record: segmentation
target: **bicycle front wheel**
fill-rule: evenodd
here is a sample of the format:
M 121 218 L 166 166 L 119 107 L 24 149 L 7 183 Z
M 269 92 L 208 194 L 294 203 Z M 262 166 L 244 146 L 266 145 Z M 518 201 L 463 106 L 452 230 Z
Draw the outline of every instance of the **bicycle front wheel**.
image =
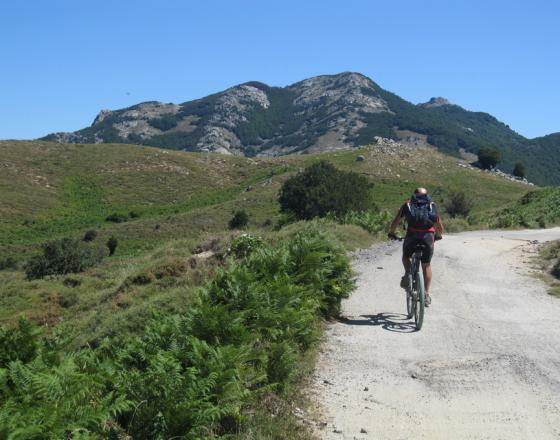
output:
M 418 331 L 422 328 L 424 316 L 425 299 L 425 295 L 424 282 L 423 272 L 421 268 L 415 273 L 415 284 L 417 295 L 417 299 L 416 306 L 414 311 L 414 315 L 416 327 Z

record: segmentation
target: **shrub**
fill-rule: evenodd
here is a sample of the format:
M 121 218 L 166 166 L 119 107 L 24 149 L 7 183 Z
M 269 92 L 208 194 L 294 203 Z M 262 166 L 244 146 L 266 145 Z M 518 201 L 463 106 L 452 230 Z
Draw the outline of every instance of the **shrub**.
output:
M 140 213 L 136 211 L 130 211 L 128 215 L 129 217 L 129 218 L 133 219 L 138 218 L 140 217 Z
M 48 275 L 59 275 L 80 272 L 99 263 L 103 257 L 103 253 L 98 249 L 84 243 L 82 241 L 69 238 L 65 238 L 48 242 L 42 245 L 43 254 L 32 258 L 28 261 L 25 267 L 26 276 L 29 280 L 34 279 L 42 278 Z
M 384 230 L 387 226 L 390 220 L 390 214 L 386 211 L 379 212 L 367 211 L 357 212 L 351 211 L 338 218 L 335 217 L 334 220 L 342 224 L 351 224 L 359 226 L 373 234 Z
M 4 270 L 9 269 L 16 270 L 17 268 L 17 261 L 12 257 L 6 257 L 2 259 L 0 259 L 0 270 Z
M 109 255 L 112 256 L 113 256 L 115 252 L 118 245 L 118 240 L 115 236 L 111 236 L 108 240 L 106 244 L 109 251 Z
M 526 168 L 523 162 L 516 162 L 514 166 L 513 173 L 514 176 L 520 178 L 524 178 L 526 175 Z
M 498 162 L 500 162 L 500 152 L 494 148 L 490 148 L 484 147 L 479 149 L 478 156 L 478 160 L 482 168 L 487 169 L 491 169 L 495 168 Z
M 551 271 L 551 273 L 555 278 L 560 279 L 560 259 L 556 261 L 556 263 L 552 266 Z
M 445 208 L 447 212 L 450 216 L 454 218 L 459 216 L 464 217 L 468 216 L 473 206 L 472 200 L 463 192 L 459 191 L 455 192 L 452 192 L 449 198 L 445 203 Z
M 98 348 L 85 347 L 70 353 L 64 352 L 63 334 L 40 339 L 28 330 L 0 330 L 0 422 L 3 436 L 17 435 L 22 438 L 180 438 L 191 439 L 214 438 L 237 438 L 242 423 L 251 417 L 251 406 L 261 405 L 263 394 L 273 392 L 282 393 L 297 376 L 297 363 L 301 356 L 319 336 L 320 315 L 328 317 L 337 312 L 342 298 L 348 296 L 353 287 L 349 260 L 344 251 L 323 232 L 308 228 L 275 248 L 263 244 L 246 258 L 230 261 L 201 292 L 186 315 L 156 315 L 149 319 L 138 336 L 127 338 L 115 337 L 105 340 Z
M 260 237 L 248 234 L 243 234 L 233 240 L 230 248 L 230 252 L 238 258 L 244 258 L 252 254 L 255 250 L 263 248 L 265 244 L 262 238 Z
M 92 229 L 93 230 L 89 230 L 84 234 L 83 241 L 90 242 L 94 240 L 97 236 L 97 231 Z
M 316 217 L 324 217 L 330 213 L 338 217 L 352 211 L 360 212 L 370 210 L 373 204 L 371 199 L 373 184 L 364 177 L 356 173 L 338 170 L 330 163 L 326 161 L 321 161 L 310 166 L 284 183 L 280 191 L 279 200 L 282 212 L 294 214 L 298 219 L 310 219 Z
M 126 214 L 118 213 L 113 213 L 106 217 L 106 221 L 117 223 L 122 223 L 128 221 L 128 217 L 129 218 Z
M 243 210 L 239 210 L 241 211 L 236 211 L 232 218 L 230 219 L 229 224 L 229 228 L 232 229 L 238 229 L 244 227 L 248 224 L 249 219 L 248 214 Z

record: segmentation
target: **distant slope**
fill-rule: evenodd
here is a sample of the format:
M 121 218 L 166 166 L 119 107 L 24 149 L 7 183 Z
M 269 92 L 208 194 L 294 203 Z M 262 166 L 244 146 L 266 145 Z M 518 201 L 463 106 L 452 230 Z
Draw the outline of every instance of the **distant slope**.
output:
M 415 105 L 382 88 L 370 79 L 358 73 L 346 72 L 336 75 L 327 75 L 310 78 L 286 87 L 273 87 L 257 82 L 249 82 L 200 99 L 179 104 L 147 102 L 120 110 L 100 112 L 91 126 L 72 133 L 53 133 L 42 139 L 68 143 L 132 143 L 188 151 L 208 151 L 249 156 L 260 155 L 282 155 L 299 152 L 329 151 L 369 144 L 377 136 L 399 139 L 404 137 L 414 143 L 428 143 L 449 154 L 458 155 L 460 150 L 475 153 L 483 146 L 497 147 L 502 153 L 503 160 L 499 167 L 511 172 L 515 161 L 523 161 L 527 166 L 529 179 L 540 184 L 560 184 L 560 150 L 556 135 L 530 140 L 523 137 L 487 113 L 468 111 L 441 98 L 434 98 L 428 103 Z
M 130 251 L 150 248 L 153 244 L 169 238 L 198 236 L 202 231 L 223 231 L 234 210 L 245 209 L 249 212 L 252 224 L 274 223 L 279 217 L 276 197 L 281 184 L 286 177 L 313 161 L 324 159 L 332 161 L 336 166 L 364 174 L 375 183 L 375 203 L 381 208 L 394 210 L 417 185 L 427 186 L 439 202 L 444 201 L 451 191 L 467 188 L 475 203 L 474 212 L 482 214 L 496 210 L 519 198 L 528 190 L 528 186 L 491 175 L 457 166 L 457 160 L 428 148 L 414 148 L 398 144 L 376 145 L 358 150 L 345 150 L 331 153 L 283 156 L 276 158 L 257 158 L 181 152 L 119 144 L 79 145 L 44 142 L 0 142 L 2 169 L 0 176 L 0 252 L 10 253 L 9 249 L 34 249 L 41 241 L 70 234 L 81 234 L 89 228 L 99 228 L 107 234 L 115 232 Z M 121 225 L 108 222 L 104 218 L 113 213 L 129 214 L 132 210 L 139 216 Z M 356 162 L 357 154 L 363 155 L 365 160 Z

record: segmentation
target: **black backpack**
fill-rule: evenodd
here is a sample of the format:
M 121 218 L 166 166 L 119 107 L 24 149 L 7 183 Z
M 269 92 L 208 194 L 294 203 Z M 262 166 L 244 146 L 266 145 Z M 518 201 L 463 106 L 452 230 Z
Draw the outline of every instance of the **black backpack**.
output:
M 437 213 L 435 205 L 429 195 L 425 194 L 414 194 L 406 204 L 408 209 L 404 210 L 408 224 L 408 226 L 417 229 L 428 229 L 434 226 L 437 219 Z

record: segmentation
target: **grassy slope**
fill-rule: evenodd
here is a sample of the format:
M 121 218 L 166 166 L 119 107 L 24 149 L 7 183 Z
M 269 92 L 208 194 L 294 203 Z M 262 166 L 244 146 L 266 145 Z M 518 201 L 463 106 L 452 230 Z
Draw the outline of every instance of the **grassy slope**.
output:
M 101 246 L 111 234 L 117 236 L 120 243 L 115 257 L 105 259 L 101 266 L 79 275 L 27 282 L 20 271 L 0 271 L 0 323 L 11 322 L 22 313 L 50 327 L 63 321 L 92 339 L 126 329 L 134 330 L 140 327 L 149 307 L 174 309 L 189 307 L 188 288 L 198 285 L 216 263 L 210 262 L 194 269 L 184 265 L 196 246 L 217 236 L 224 247 L 231 235 L 227 230 L 227 223 L 235 209 L 246 209 L 250 216 L 249 229 L 265 235 L 272 240 L 282 239 L 283 232 L 273 232 L 273 225 L 279 218 L 276 196 L 282 182 L 292 173 L 315 160 L 329 159 L 339 167 L 366 174 L 376 183 L 376 203 L 380 208 L 395 210 L 417 185 L 427 186 L 440 201 L 452 190 L 467 189 L 475 200 L 475 212 L 486 215 L 518 198 L 527 191 L 527 186 L 459 167 L 456 160 L 431 150 L 392 152 L 375 147 L 317 155 L 290 156 L 273 159 L 251 159 L 219 155 L 176 152 L 128 145 L 63 145 L 45 142 L 0 142 L 3 172 L 0 176 L 0 195 L 3 202 L 0 208 L 0 251 L 22 261 L 37 250 L 40 243 L 48 239 L 69 235 L 79 236 L 92 227 L 99 231 L 98 241 Z M 371 242 L 373 238 L 359 227 L 330 225 L 330 230 L 350 248 Z M 153 283 L 127 285 L 126 280 L 138 274 L 155 271 L 162 266 L 180 266 L 175 275 Z M 104 217 L 113 212 L 127 213 L 133 210 L 140 214 L 139 218 L 120 224 L 106 222 Z M 76 287 L 68 286 L 65 278 L 76 278 L 81 284 Z M 365 155 L 365 161 L 356 162 L 357 154 Z M 286 229 L 299 228 L 296 223 Z

